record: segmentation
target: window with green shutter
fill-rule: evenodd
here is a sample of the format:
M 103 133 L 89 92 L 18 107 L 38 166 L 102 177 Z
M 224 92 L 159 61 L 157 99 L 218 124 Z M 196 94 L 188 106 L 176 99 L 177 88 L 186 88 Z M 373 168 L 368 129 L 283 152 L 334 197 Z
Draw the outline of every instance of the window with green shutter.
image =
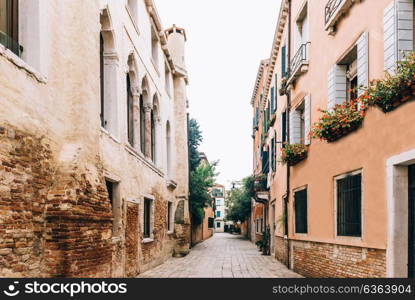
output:
M 281 58 L 282 76 L 282 77 L 286 77 L 287 75 L 287 67 L 286 54 L 287 50 L 286 46 L 284 46 L 282 47 Z
M 275 113 L 277 109 L 277 104 L 278 104 L 277 100 L 278 96 L 277 90 L 278 92 L 278 81 L 277 74 L 275 74 L 275 79 L 274 96 L 274 108 L 273 113 Z
M 275 89 L 273 86 L 271 89 L 271 110 L 273 114 L 275 111 Z

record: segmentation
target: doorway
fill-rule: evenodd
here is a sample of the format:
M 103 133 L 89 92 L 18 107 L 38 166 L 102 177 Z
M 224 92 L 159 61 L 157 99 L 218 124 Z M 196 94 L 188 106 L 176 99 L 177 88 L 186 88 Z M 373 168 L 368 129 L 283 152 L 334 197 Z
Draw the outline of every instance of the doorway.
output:
M 271 252 L 272 256 L 275 256 L 275 238 L 276 222 L 275 217 L 276 219 L 276 211 L 275 202 L 272 206 L 271 220 L 270 233 L 271 248 Z

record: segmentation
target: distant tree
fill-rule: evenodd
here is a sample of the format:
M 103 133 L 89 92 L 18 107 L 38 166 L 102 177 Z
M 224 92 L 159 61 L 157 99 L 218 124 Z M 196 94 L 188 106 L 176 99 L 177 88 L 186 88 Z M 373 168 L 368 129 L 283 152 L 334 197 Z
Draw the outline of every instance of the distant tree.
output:
M 200 160 L 198 148 L 202 142 L 203 140 L 202 132 L 198 123 L 196 119 L 191 119 L 189 122 L 189 158 L 190 170 L 191 172 L 195 170 L 198 166 L 200 162 Z
M 254 182 L 253 177 L 248 177 L 243 179 L 242 186 L 238 187 L 234 187 L 230 192 L 228 198 L 228 206 L 227 219 L 236 222 L 243 222 L 247 220 L 251 213 L 251 200 L 253 196 Z
M 193 225 L 198 225 L 202 223 L 204 219 L 204 208 L 212 204 L 212 198 L 210 194 L 209 189 L 214 185 L 217 174 L 215 170 L 217 162 L 210 164 L 200 164 L 195 170 L 190 172 L 190 193 L 189 200 L 190 210 L 192 217 L 192 221 Z

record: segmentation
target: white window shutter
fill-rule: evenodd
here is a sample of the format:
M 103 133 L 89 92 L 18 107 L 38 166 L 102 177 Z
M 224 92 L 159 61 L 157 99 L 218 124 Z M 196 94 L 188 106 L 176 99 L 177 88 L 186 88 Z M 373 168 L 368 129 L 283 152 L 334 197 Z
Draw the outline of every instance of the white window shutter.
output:
M 413 51 L 414 46 L 413 35 L 414 28 L 413 27 L 413 0 L 395 0 L 396 6 L 395 10 L 397 17 L 397 48 L 398 52 L 397 55 L 398 60 L 403 60 L 405 53 Z
M 311 131 L 311 96 L 310 94 L 305 97 L 304 115 L 305 129 L 305 143 L 306 145 L 310 145 L 311 143 L 311 139 L 310 135 Z
M 358 71 L 358 86 L 359 90 L 358 93 L 360 96 L 363 92 L 364 91 L 360 88 L 362 87 L 366 87 L 368 86 L 369 76 L 368 78 L 369 70 L 368 68 L 369 66 L 368 52 L 369 50 L 368 44 L 369 46 L 368 32 L 364 32 L 359 39 L 357 43 L 358 59 L 357 57 Z
M 299 144 L 301 141 L 301 122 L 299 113 L 295 110 L 290 113 L 290 144 Z
M 391 73 L 394 73 L 397 59 L 397 29 L 396 20 L 397 22 L 396 5 L 393 1 L 389 6 L 385 8 L 384 13 L 384 23 L 383 21 L 384 27 L 384 70 Z
M 346 100 L 347 96 L 347 83 L 346 70 L 346 66 L 336 64 L 329 72 L 328 77 L 328 110 L 332 110 L 336 104 L 342 104 Z

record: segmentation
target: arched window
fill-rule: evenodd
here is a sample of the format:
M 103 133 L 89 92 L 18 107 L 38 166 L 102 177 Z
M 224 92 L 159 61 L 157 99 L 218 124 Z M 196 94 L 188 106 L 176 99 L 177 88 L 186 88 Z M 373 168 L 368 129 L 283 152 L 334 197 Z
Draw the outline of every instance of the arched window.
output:
M 105 103 L 104 98 L 104 87 L 105 81 L 104 62 L 104 39 L 101 32 L 100 37 L 100 113 L 101 127 L 105 128 L 104 108 Z
M 144 100 L 144 96 L 142 95 L 140 95 L 140 145 L 141 151 L 144 155 L 145 152 L 146 146 L 146 126 L 145 115 Z
M 155 113 L 154 109 L 152 109 L 151 114 L 151 158 L 154 163 L 156 160 L 156 128 L 155 117 Z
M 167 163 L 167 173 L 170 177 L 172 175 L 171 156 L 171 132 L 170 123 L 171 122 L 167 121 L 166 126 L 166 145 Z
M 127 94 L 127 125 L 128 141 L 131 146 L 135 146 L 134 133 L 134 113 L 133 100 L 133 96 L 131 90 L 131 83 L 130 76 L 131 75 L 127 74 L 126 79 L 126 84 L 127 88 L 126 92 Z
M 100 114 L 102 127 L 106 129 L 110 134 L 116 137 L 119 135 L 118 128 L 118 113 L 117 96 L 118 58 L 115 49 L 115 43 L 113 30 L 108 10 L 104 10 L 100 17 L 101 26 L 100 43 L 100 54 L 101 76 L 100 82 L 101 86 Z

